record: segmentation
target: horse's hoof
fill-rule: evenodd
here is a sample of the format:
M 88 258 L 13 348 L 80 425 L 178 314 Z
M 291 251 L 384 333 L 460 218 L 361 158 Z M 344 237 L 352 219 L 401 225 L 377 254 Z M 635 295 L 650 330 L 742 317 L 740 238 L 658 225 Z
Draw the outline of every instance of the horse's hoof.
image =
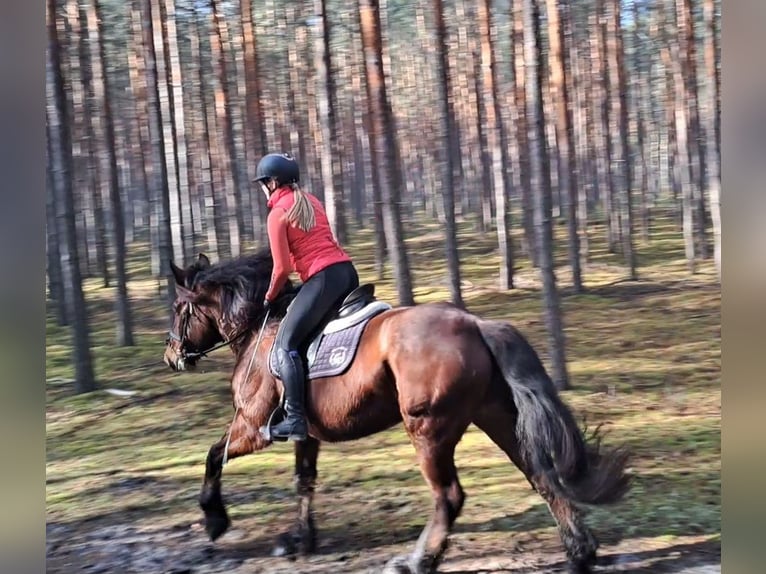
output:
M 588 561 L 577 561 L 569 564 L 568 570 L 568 574 L 592 574 L 593 571 L 591 567 L 591 563 Z
M 411 567 L 409 561 L 409 556 L 397 556 L 388 561 L 383 569 L 382 574 L 416 574 L 414 570 Z
M 275 544 L 272 550 L 271 555 L 275 557 L 282 557 L 295 555 L 296 551 L 296 544 L 295 535 L 291 532 L 288 531 L 283 533 L 278 536 Z
M 223 534 L 227 531 L 230 525 L 230 520 L 226 514 L 213 514 L 205 517 L 205 529 L 211 541 L 215 541 Z

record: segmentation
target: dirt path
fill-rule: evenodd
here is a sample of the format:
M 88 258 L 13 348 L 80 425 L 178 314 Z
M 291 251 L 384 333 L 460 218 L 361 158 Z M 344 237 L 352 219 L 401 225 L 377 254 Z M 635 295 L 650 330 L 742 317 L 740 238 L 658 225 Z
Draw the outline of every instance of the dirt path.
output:
M 155 530 L 140 529 L 129 524 L 85 524 L 76 526 L 49 524 L 47 528 L 47 572 L 55 574 L 95 574 L 117 572 L 151 574 L 214 574 L 228 572 L 239 574 L 284 574 L 297 572 L 330 574 L 380 572 L 386 560 L 409 549 L 412 543 L 372 546 L 361 551 L 343 552 L 343 540 L 331 537 L 321 538 L 318 554 L 294 559 L 271 556 L 267 540 L 251 538 L 244 530 L 233 529 L 214 545 L 208 542 L 199 524 L 181 525 Z M 452 543 L 439 571 L 454 574 L 483 573 L 489 574 L 554 573 L 565 572 L 564 557 L 556 537 L 515 534 L 509 538 L 506 532 L 490 532 L 479 535 L 458 532 L 453 536 Z M 660 547 L 635 540 L 601 548 L 598 572 L 705 574 L 720 574 L 720 543 L 714 540 L 690 538 Z

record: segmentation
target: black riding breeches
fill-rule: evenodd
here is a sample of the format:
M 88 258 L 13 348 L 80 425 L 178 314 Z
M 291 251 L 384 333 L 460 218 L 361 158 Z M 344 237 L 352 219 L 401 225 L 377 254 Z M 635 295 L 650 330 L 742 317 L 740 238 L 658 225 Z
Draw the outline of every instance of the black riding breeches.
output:
M 358 274 L 351 262 L 341 262 L 329 266 L 315 274 L 304 283 L 295 298 L 290 304 L 277 332 L 275 343 L 275 350 L 281 350 L 287 353 L 295 353 L 309 342 L 308 338 L 316 333 L 317 329 L 332 310 L 336 308 L 349 293 L 359 286 Z

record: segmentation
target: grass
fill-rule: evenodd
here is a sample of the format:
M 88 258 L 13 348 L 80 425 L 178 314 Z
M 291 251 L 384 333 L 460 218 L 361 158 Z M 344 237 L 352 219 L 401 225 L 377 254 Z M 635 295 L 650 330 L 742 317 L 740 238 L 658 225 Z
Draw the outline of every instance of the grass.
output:
M 659 221 L 650 244 L 638 243 L 640 282 L 628 282 L 618 256 L 605 251 L 598 227 L 592 235 L 591 261 L 584 270 L 586 294 L 572 294 L 565 250 L 556 252 L 572 390 L 564 393 L 565 400 L 592 424 L 605 423 L 609 442 L 628 444 L 637 453 L 633 462 L 634 488 L 626 500 L 614 508 L 592 510 L 588 519 L 605 542 L 632 539 L 663 546 L 693 536 L 720 537 L 720 289 L 711 263 L 703 262 L 697 275 L 687 275 L 680 234 L 670 222 Z M 114 347 L 113 292 L 94 280 L 86 283 L 96 372 L 102 389 L 80 397 L 72 393 L 69 335 L 50 315 L 47 326 L 47 522 L 86 527 L 89 522 L 129 521 L 142 525 L 191 523 L 199 519 L 196 499 L 208 447 L 220 437 L 232 414 L 227 382 L 232 358 L 224 351 L 201 363 L 198 372 L 174 374 L 160 364 L 166 322 L 155 280 L 148 278 L 141 258 L 132 258 L 130 291 L 136 320 L 136 347 Z M 414 538 L 432 506 L 410 445 L 400 427 L 357 442 L 323 446 L 316 509 L 323 535 L 351 540 L 360 549 Z M 554 537 L 554 527 L 539 496 L 531 492 L 522 476 L 481 432 L 472 426 L 458 447 L 457 460 L 468 499 L 456 531 L 471 538 L 500 530 Z M 459 223 L 464 300 L 470 310 L 482 316 L 508 320 L 523 331 L 547 363 L 547 342 L 538 273 L 521 261 L 516 274 L 518 288 L 504 293 L 496 289 L 498 262 L 492 234 L 478 235 L 469 221 Z M 293 510 L 291 448 L 280 446 L 233 462 L 224 471 L 224 488 L 233 521 L 256 536 L 267 534 L 276 518 Z M 448 278 L 439 226 L 408 221 L 408 246 L 417 302 L 448 299 Z M 391 279 L 375 280 L 371 232 L 358 232 L 350 248 L 364 281 L 376 281 L 379 298 L 395 302 L 397 293 Z M 111 387 L 137 391 L 133 398 L 116 397 L 102 390 Z M 563 244 L 563 227 L 556 230 Z

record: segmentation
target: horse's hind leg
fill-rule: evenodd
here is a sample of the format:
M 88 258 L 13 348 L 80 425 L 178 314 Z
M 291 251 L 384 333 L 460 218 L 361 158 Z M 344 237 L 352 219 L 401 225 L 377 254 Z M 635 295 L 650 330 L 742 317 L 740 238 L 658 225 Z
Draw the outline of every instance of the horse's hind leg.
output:
M 552 492 L 545 483 L 544 477 L 532 475 L 524 462 L 520 452 L 515 430 L 515 406 L 498 401 L 481 408 L 473 422 L 483 431 L 504 451 L 511 460 L 524 474 L 531 486 L 544 498 L 555 521 L 567 555 L 570 572 L 574 574 L 586 574 L 591 572 L 591 567 L 595 561 L 598 542 L 584 522 L 580 511 L 571 501 Z
M 408 431 L 416 448 L 422 473 L 431 488 L 435 506 L 431 518 L 423 530 L 412 554 L 392 559 L 386 566 L 385 573 L 410 574 L 425 574 L 435 570 L 447 547 L 449 533 L 463 506 L 465 495 L 459 482 L 454 461 L 455 446 L 465 430 L 467 424 L 457 433 L 453 422 L 440 425 L 429 417 L 415 425 L 416 431 L 408 424 Z
M 230 523 L 221 494 L 221 476 L 223 465 L 223 460 L 227 437 L 229 441 L 228 452 L 228 460 L 247 455 L 268 445 L 261 437 L 256 427 L 246 423 L 244 417 L 240 415 L 232 423 L 230 429 L 222 438 L 211 447 L 207 455 L 205 475 L 199 498 L 199 503 L 205 515 L 205 529 L 211 540 L 215 540 L 223 534 L 229 527 Z
M 279 555 L 292 554 L 297 551 L 301 553 L 314 553 L 316 546 L 316 533 L 314 523 L 312 506 L 317 474 L 317 463 L 320 446 L 320 442 L 311 436 L 307 440 L 295 442 L 295 479 L 298 498 L 298 511 L 295 524 L 291 530 L 282 534 L 278 538 L 275 553 Z

